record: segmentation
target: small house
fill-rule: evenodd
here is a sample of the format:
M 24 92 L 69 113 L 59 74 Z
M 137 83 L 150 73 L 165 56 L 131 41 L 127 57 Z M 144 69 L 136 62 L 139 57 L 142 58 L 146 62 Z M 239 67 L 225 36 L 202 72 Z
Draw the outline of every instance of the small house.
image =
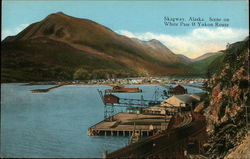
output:
M 182 86 L 180 85 L 178 85 L 167 92 L 170 92 L 168 93 L 174 95 L 187 94 L 187 89 L 186 89 Z

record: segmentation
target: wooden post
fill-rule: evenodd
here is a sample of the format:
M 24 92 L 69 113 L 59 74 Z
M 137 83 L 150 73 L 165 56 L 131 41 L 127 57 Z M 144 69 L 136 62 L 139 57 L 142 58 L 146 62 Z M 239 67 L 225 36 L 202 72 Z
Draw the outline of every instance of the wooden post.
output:
M 199 145 L 199 153 L 201 153 L 201 145 L 200 141 L 198 141 Z
M 246 124 L 247 130 L 249 130 L 248 127 L 249 129 L 248 122 L 248 113 L 247 106 L 245 106 L 246 110 Z
M 107 157 L 108 152 L 106 150 L 103 154 L 103 158 L 106 159 Z

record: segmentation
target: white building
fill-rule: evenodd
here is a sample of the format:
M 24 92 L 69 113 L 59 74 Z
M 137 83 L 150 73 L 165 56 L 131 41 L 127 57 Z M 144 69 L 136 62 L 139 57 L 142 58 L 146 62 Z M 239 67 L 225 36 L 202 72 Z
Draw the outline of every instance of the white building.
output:
M 191 106 L 198 102 L 199 101 L 198 97 L 194 96 L 190 94 L 191 95 L 187 94 L 182 94 L 184 95 L 175 95 L 167 99 L 161 103 L 161 106 L 167 106 L 180 107 L 184 107 Z
M 202 93 L 196 94 L 191 94 L 175 95 L 167 99 L 160 104 L 161 105 L 154 106 L 144 109 L 144 113 L 159 114 L 166 114 L 166 112 L 171 114 L 174 113 L 178 112 L 181 110 L 187 110 L 194 109 L 195 105 L 199 102 L 204 94 Z

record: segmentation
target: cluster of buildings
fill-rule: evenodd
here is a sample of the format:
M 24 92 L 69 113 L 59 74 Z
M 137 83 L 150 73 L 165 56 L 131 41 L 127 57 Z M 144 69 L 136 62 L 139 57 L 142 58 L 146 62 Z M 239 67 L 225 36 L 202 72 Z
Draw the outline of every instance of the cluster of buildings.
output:
M 208 79 L 200 78 L 179 78 L 179 79 L 168 77 L 137 77 L 135 78 L 129 78 L 111 79 L 96 79 L 85 81 L 74 81 L 71 83 L 76 84 L 82 84 L 80 83 L 89 84 L 111 84 L 119 85 L 138 84 L 176 84 L 186 84 L 199 83 L 203 83 Z
M 168 95 L 170 95 L 170 97 L 161 102 L 159 105 L 157 105 L 143 109 L 142 113 L 150 114 L 154 114 L 171 115 L 175 114 L 182 111 L 189 111 L 194 109 L 197 104 L 201 101 L 205 94 L 203 93 L 186 94 L 188 93 L 186 89 L 180 85 L 178 85 L 172 89 L 169 92 L 168 90 Z
M 180 85 L 177 85 L 164 93 L 167 98 L 161 102 L 152 104 L 144 104 L 147 102 L 151 102 L 151 100 L 136 99 L 132 99 L 120 98 L 111 92 L 131 92 L 138 91 L 137 88 L 130 88 L 127 90 L 122 87 L 116 86 L 111 90 L 106 90 L 104 96 L 101 96 L 105 106 L 104 111 L 104 120 L 96 124 L 89 128 L 88 134 L 92 136 L 131 136 L 131 142 L 138 141 L 138 137 L 145 136 L 151 136 L 158 133 L 166 130 L 173 115 L 181 116 L 180 120 L 181 119 L 184 124 L 186 124 L 192 121 L 192 116 L 190 116 L 190 113 L 179 113 L 181 112 L 193 110 L 198 103 L 203 99 L 204 93 L 188 94 L 187 89 Z M 114 106 L 127 107 L 127 112 L 121 112 L 114 115 Z M 99 94 L 102 95 L 102 93 Z
M 188 111 L 194 110 L 195 106 L 201 101 L 205 95 L 205 93 L 204 92 L 198 93 L 188 94 L 188 91 L 183 86 L 179 85 L 175 86 L 177 87 L 172 87 L 167 91 L 164 92 L 164 95 L 169 98 L 167 98 L 161 102 L 153 104 L 153 106 L 147 107 L 140 109 L 140 113 L 144 114 L 161 115 L 173 115 L 179 112 Z M 104 97 L 104 103 L 107 104 L 122 104 L 119 97 L 116 96 L 112 94 L 106 94 Z M 131 88 L 134 89 L 136 88 Z

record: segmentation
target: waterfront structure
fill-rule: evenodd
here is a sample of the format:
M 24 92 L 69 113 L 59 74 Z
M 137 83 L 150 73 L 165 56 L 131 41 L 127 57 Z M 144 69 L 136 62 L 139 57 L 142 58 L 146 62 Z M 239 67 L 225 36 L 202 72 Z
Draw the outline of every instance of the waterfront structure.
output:
M 164 115 L 166 111 L 166 108 L 163 107 L 159 105 L 155 105 L 157 106 L 153 106 L 148 108 L 143 109 L 142 113 L 147 114 L 163 114 Z
M 30 91 L 33 93 L 46 93 L 53 89 L 59 88 L 60 87 L 64 85 L 61 84 L 59 85 L 57 85 L 50 88 L 42 89 L 36 89 Z
M 168 94 L 173 95 L 187 94 L 188 93 L 187 90 L 188 89 L 186 89 L 182 86 L 181 85 L 177 85 L 177 86 L 173 88 L 168 91 Z
M 201 98 L 194 94 L 184 94 L 182 95 L 175 95 L 167 99 L 160 104 L 162 107 L 166 107 L 167 108 L 166 110 L 171 113 L 175 113 L 180 111 L 191 110 L 189 109 L 193 110 L 193 109 L 198 102 L 199 102 Z
M 104 103 L 107 104 L 119 104 L 119 97 L 116 96 L 112 94 L 108 94 L 104 95 Z
M 191 108 L 191 111 L 194 107 L 201 99 L 204 95 L 204 93 L 197 93 L 195 94 L 191 94 L 175 95 L 163 101 L 160 105 L 156 105 L 148 108 L 143 109 L 143 113 L 148 114 L 163 114 L 161 115 L 168 114 L 174 114 L 180 111 L 190 110 Z
M 106 89 L 104 92 L 104 96 L 102 91 L 98 90 L 100 96 L 104 105 L 104 119 L 112 121 L 113 120 L 112 117 L 114 114 L 116 106 L 117 107 L 124 107 L 128 110 L 126 111 L 141 111 L 143 108 L 160 103 L 160 101 L 154 100 L 145 100 L 141 94 L 141 99 L 120 98 L 111 93 L 107 93 Z M 155 98 L 157 92 L 155 92 Z M 130 89 L 134 89 L 136 88 L 132 88 Z M 126 88 L 129 89 L 131 88 Z
M 124 113 L 119 113 L 112 116 L 110 117 L 114 120 L 110 121 L 104 120 L 90 127 L 88 131 L 88 135 L 93 136 L 131 136 L 134 134 L 133 133 L 138 135 L 139 133 L 139 136 L 151 136 L 156 133 L 160 131 L 162 131 L 166 129 L 170 120 L 172 116 L 156 115 L 139 114 L 135 113 L 128 113 L 122 112 Z
M 193 103 L 197 103 L 199 100 L 191 95 L 189 94 L 185 94 L 181 95 L 175 95 L 167 99 L 161 103 L 161 106 L 172 106 L 181 107 L 185 107 L 195 104 Z
M 142 90 L 138 88 L 126 88 L 122 86 L 114 86 L 112 87 L 114 88 L 105 90 L 105 92 L 114 93 L 137 93 L 142 92 Z
M 157 134 L 153 136 L 140 140 L 140 141 L 115 151 L 111 153 L 106 153 L 106 158 L 160 158 L 164 159 L 168 158 L 171 159 L 175 158 L 181 159 L 187 158 L 187 154 L 192 154 L 190 153 L 196 154 L 204 150 L 202 146 L 207 140 L 206 131 L 206 126 L 205 117 L 199 114 L 193 113 L 186 113 L 179 117 L 177 116 L 173 117 L 170 122 L 167 129 L 164 133 Z M 205 158 L 201 156 L 200 158 Z

